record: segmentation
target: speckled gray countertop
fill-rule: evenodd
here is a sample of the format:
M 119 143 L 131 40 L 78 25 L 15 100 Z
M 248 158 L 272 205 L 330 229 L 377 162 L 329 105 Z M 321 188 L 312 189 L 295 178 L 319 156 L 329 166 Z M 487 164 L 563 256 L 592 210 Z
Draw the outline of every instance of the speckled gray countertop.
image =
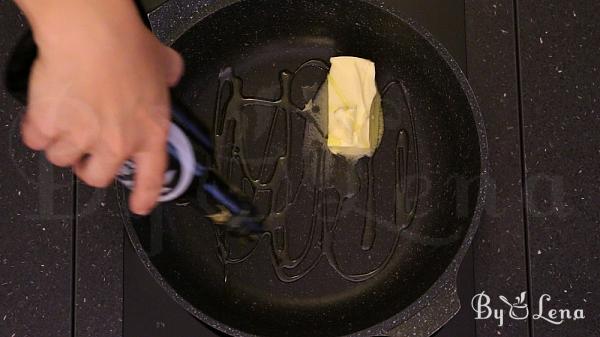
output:
M 493 319 L 475 321 L 470 305 L 463 300 L 463 309 L 438 337 L 504 336 L 513 337 L 596 337 L 600 328 L 600 203 L 600 113 L 598 109 L 600 97 L 600 24 L 594 17 L 600 10 L 600 3 L 595 1 L 473 0 L 466 0 L 466 70 L 486 121 L 494 191 L 473 246 L 473 251 L 463 266 L 460 292 L 465 298 L 484 291 L 496 300 L 499 294 L 512 298 L 528 290 L 527 299 L 536 309 L 541 294 L 552 295 L 545 309 L 582 308 L 586 319 L 555 325 L 539 319 L 513 320 L 507 318 L 501 328 Z M 127 337 L 198 336 L 216 336 L 181 310 L 155 286 L 147 282 L 147 277 L 124 238 L 112 191 L 94 192 L 76 183 L 68 171 L 51 168 L 40 156 L 25 149 L 18 141 L 18 114 L 22 108 L 8 96 L 0 84 L 0 173 L 0 337 L 122 336 L 124 327 Z M 26 24 L 10 0 L 0 0 L 0 72 L 4 69 L 9 51 Z M 454 32 L 452 26 L 432 32 L 442 41 Z M 429 0 L 415 12 L 441 10 Z M 461 53 L 461 46 L 449 45 L 450 52 Z

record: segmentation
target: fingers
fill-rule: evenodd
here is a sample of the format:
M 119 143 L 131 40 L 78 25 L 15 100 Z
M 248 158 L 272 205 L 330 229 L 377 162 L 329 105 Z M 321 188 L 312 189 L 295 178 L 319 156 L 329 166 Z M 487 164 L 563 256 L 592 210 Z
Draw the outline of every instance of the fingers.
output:
M 91 153 L 85 160 L 78 162 L 73 165 L 73 170 L 78 177 L 87 184 L 93 187 L 103 188 L 109 186 L 113 181 L 120 168 L 126 159 L 125 152 L 121 153 L 115 153 L 108 151 L 103 147 L 99 147 L 96 151 Z
M 167 47 L 164 47 L 164 56 L 166 76 L 167 85 L 171 87 L 176 85 L 179 81 L 183 73 L 184 69 L 184 63 L 183 59 L 180 54 L 171 48 Z
M 38 127 L 36 123 L 32 122 L 29 118 L 29 114 L 26 114 L 21 124 L 21 130 L 23 142 L 30 148 L 34 150 L 39 151 L 45 149 L 53 140 L 51 136 L 44 130 Z
M 61 167 L 71 166 L 80 160 L 93 143 L 92 137 L 95 133 L 95 123 L 91 123 L 89 116 L 82 107 L 76 105 L 64 98 L 51 99 L 43 97 L 33 97 L 21 124 L 22 139 L 24 143 L 33 150 L 44 151 L 49 162 Z
M 133 192 L 130 197 L 129 204 L 132 212 L 141 215 L 148 215 L 155 205 L 162 189 L 165 171 L 167 166 L 167 161 L 166 144 L 163 142 L 156 142 L 147 148 L 149 149 L 134 156 L 134 160 L 136 164 L 135 186 Z
M 85 149 L 75 144 L 70 140 L 66 137 L 62 137 L 57 140 L 51 143 L 45 150 L 45 154 L 48 161 L 58 166 L 63 167 L 68 167 L 72 166 L 80 161 L 85 154 Z
M 155 204 L 161 192 L 167 162 L 166 141 L 170 119 L 169 86 L 175 86 L 183 74 L 184 64 L 182 57 L 173 49 L 163 46 L 149 33 L 130 49 L 128 45 L 120 46 L 121 39 L 115 39 L 116 47 L 105 49 L 122 51 L 118 58 L 95 50 L 86 55 L 86 49 L 80 54 L 72 55 L 67 52 L 40 53 L 30 77 L 28 111 L 21 126 L 23 140 L 31 149 L 44 150 L 49 161 L 60 166 L 72 166 L 77 176 L 87 184 L 96 187 L 106 187 L 111 183 L 124 161 L 130 158 L 136 163 L 136 182 L 130 201 L 131 211 L 141 214 L 148 214 Z M 64 62 L 65 57 L 69 57 L 69 62 Z

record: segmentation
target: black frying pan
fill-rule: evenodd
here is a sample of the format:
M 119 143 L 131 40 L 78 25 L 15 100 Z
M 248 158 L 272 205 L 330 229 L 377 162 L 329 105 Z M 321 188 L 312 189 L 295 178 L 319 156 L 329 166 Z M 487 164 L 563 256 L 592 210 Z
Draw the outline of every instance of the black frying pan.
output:
M 255 204 L 267 218 L 268 233 L 255 240 L 232 237 L 211 225 L 197 209 L 189 206 L 196 194 L 159 207 L 149 218 L 128 219 L 124 197 L 122 203 L 126 229 L 139 255 L 157 281 L 181 305 L 199 319 L 221 331 L 238 336 L 258 335 L 265 336 L 430 336 L 457 312 L 456 272 L 475 233 L 483 205 L 487 181 L 486 145 L 482 117 L 464 75 L 442 46 L 419 26 L 369 1 L 249 0 L 245 1 L 217 1 L 199 13 L 172 46 L 186 58 L 186 74 L 174 93 L 207 125 L 212 125 L 217 169 L 233 183 L 254 197 Z M 350 55 L 371 59 L 376 65 L 378 86 L 382 94 L 386 128 L 382 144 L 374 156 L 351 165 L 311 142 L 319 137 L 311 127 L 310 113 L 318 113 L 318 109 L 303 109 L 326 77 L 329 56 Z
M 234 335 L 297 336 L 374 335 L 430 336 L 457 312 L 456 271 L 474 235 L 483 204 L 486 184 L 486 149 L 483 125 L 477 105 L 465 78 L 446 50 L 415 24 L 367 1 L 250 0 L 246 1 L 217 1 L 196 15 L 191 26 L 172 28 L 182 34 L 172 45 L 185 57 L 187 73 L 175 92 L 208 125 L 213 125 L 218 169 L 234 184 L 255 196 L 255 204 L 266 213 L 285 210 L 284 215 L 266 224 L 270 232 L 255 242 L 230 238 L 211 227 L 185 202 L 162 206 L 152 218 L 126 223 L 134 245 L 156 279 L 190 313 L 221 331 Z M 329 56 L 350 55 L 371 59 L 376 63 L 378 87 L 382 91 L 386 127 L 383 142 L 370 164 L 366 159 L 353 168 L 307 144 L 310 122 L 299 113 L 326 76 Z M 340 198 L 353 191 L 357 192 L 340 207 Z M 173 8 L 173 17 L 187 3 L 181 1 Z M 283 156 L 283 170 L 274 169 Z M 253 184 L 249 178 L 259 179 L 264 185 Z M 278 184 L 270 181 L 275 171 L 277 176 Z

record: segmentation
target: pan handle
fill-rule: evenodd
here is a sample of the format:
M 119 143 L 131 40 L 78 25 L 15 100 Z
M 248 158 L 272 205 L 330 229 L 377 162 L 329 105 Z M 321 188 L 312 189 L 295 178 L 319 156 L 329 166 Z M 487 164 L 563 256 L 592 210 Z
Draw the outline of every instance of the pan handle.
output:
M 166 2 L 169 0 L 135 0 L 136 3 L 140 12 L 144 15 L 151 12 L 155 9 L 161 6 Z
M 428 305 L 395 328 L 389 331 L 387 336 L 392 337 L 404 337 L 408 336 L 415 337 L 429 337 L 433 335 L 451 320 L 459 311 L 461 306 L 457 291 L 457 278 L 456 275 L 440 287 L 441 290 L 439 295 L 431 300 Z

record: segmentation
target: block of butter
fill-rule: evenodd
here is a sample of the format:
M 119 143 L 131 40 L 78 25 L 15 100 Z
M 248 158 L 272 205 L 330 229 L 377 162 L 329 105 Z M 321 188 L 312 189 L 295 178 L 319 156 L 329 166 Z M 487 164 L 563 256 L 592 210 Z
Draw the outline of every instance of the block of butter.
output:
M 383 132 L 383 113 L 381 107 L 381 98 L 376 87 L 375 76 L 375 66 L 373 62 L 362 58 L 343 56 L 330 58 L 331 67 L 327 79 L 327 146 L 331 152 L 352 159 L 358 159 L 365 156 L 372 156 L 380 142 Z

